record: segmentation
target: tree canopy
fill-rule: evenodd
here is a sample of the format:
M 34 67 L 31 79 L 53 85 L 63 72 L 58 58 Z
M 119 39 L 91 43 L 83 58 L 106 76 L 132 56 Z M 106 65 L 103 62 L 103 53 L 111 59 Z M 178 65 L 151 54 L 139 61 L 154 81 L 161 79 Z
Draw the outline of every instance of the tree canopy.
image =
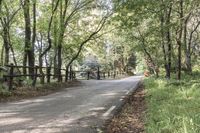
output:
M 71 65 L 78 66 L 82 65 L 87 52 L 97 57 L 104 69 L 117 69 L 121 71 L 125 71 L 130 68 L 134 69 L 145 61 L 147 69 L 158 76 L 161 71 L 165 71 L 166 78 L 171 78 L 171 73 L 176 71 L 177 79 L 180 79 L 182 70 L 189 73 L 198 65 L 199 49 L 199 6 L 200 2 L 196 0 L 136 0 L 50 0 L 0 0 L 0 35 L 1 55 L 0 62 L 2 66 L 8 65 L 13 62 L 16 65 L 30 66 L 28 72 L 24 68 L 23 73 L 33 74 L 34 70 L 30 68 L 36 66 L 46 66 L 59 68 L 54 70 L 54 74 L 60 75 L 63 67 L 68 69 Z M 61 80 L 59 76 L 57 80 Z

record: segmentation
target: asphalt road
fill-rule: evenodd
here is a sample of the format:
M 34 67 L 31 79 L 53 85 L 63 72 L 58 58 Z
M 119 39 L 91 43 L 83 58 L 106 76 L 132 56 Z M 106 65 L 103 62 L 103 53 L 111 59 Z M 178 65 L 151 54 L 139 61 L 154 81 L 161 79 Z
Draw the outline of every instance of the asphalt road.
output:
M 135 89 L 141 79 L 140 75 L 119 80 L 102 80 L 98 81 L 96 80 L 82 81 L 83 85 L 78 87 L 68 88 L 62 91 L 53 94 L 32 99 L 17 101 L 19 102 L 3 103 L 0 104 L 0 133 L 69 133 L 91 133 L 100 132 L 100 127 L 104 124 L 105 120 L 109 118 L 122 102 L 124 97 Z

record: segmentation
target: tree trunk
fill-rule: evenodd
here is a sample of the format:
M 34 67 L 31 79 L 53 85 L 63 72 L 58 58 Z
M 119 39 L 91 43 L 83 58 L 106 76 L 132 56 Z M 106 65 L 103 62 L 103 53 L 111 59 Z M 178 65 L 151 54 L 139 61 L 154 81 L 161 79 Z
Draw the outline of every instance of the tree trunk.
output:
M 27 54 L 26 50 L 24 50 L 23 61 L 23 66 L 28 66 L 27 65 Z M 23 74 L 26 75 L 27 73 L 27 69 L 24 67 L 23 68 Z
M 191 61 L 191 57 L 190 53 L 187 52 L 185 61 L 187 70 L 189 73 L 192 73 L 192 66 Z
M 57 48 L 55 48 L 54 51 L 53 66 L 54 64 L 54 78 L 53 76 L 54 79 L 58 77 L 57 74 L 58 76 L 58 69 L 57 71 L 58 66 L 57 55 Z
M 57 70 L 58 78 L 58 82 L 61 82 L 62 80 L 61 72 L 62 64 L 62 45 L 59 45 L 58 48 L 58 60 L 57 58 L 58 64 L 58 72 Z
M 62 64 L 62 46 L 64 35 L 65 29 L 66 27 L 64 25 L 64 19 L 62 19 L 66 16 L 63 17 L 63 4 L 64 3 L 60 2 L 60 17 L 59 28 L 60 26 L 58 41 L 57 54 L 58 68 L 57 72 L 58 76 L 58 82 L 61 82 L 62 80 L 61 72 Z
M 28 61 L 28 66 L 31 68 L 28 68 L 29 72 L 29 74 L 34 75 L 34 68 L 33 70 L 34 64 L 34 49 L 31 43 L 31 26 L 30 11 L 30 2 L 31 1 L 27 0 L 25 1 L 24 2 L 24 12 L 25 28 L 25 46 L 24 50 L 25 48 L 24 55 L 24 66 L 26 63 L 25 64 L 26 60 L 27 59 Z M 31 79 L 35 78 L 33 77 L 35 76 L 31 76 Z M 25 57 L 27 56 L 27 58 Z
M 41 55 L 42 55 L 43 49 L 43 37 L 42 33 L 39 33 L 40 37 L 40 41 L 37 37 L 37 41 L 39 53 L 39 59 L 38 57 L 39 63 L 39 72 L 41 76 L 40 79 L 40 83 L 43 84 L 44 84 L 44 74 L 42 66 L 43 68 L 43 59 Z
M 170 26 L 171 22 L 171 17 L 172 5 L 170 5 L 167 16 L 166 24 L 167 28 L 166 38 L 168 46 L 168 58 L 167 73 L 167 78 L 170 79 L 171 77 L 171 61 L 172 53 L 171 38 L 170 28 L 171 30 Z
M 185 61 L 186 71 L 190 73 L 192 72 L 191 61 L 191 54 L 190 54 L 191 52 L 190 47 L 192 46 L 190 46 L 192 38 L 191 39 L 192 34 L 192 32 L 190 36 L 191 40 L 190 38 L 188 43 L 187 39 L 187 35 L 188 29 L 187 30 L 188 26 L 188 22 L 191 15 L 191 13 L 185 18 L 184 25 L 184 32 L 183 30 L 184 34 L 184 37 L 183 35 L 184 38 L 183 37 L 184 44 L 185 59 Z
M 184 22 L 184 29 L 183 33 L 184 33 L 183 37 L 183 41 L 184 47 L 183 45 L 184 49 L 185 57 L 185 64 L 187 69 L 187 60 L 188 62 L 187 57 L 187 29 L 188 19 L 187 18 L 189 17 L 187 17 Z
M 32 59 L 33 63 L 32 65 L 34 66 L 35 64 L 35 55 L 34 56 L 35 48 L 36 34 L 36 1 L 37 0 L 33 1 L 33 10 L 32 8 L 33 16 L 33 25 L 32 34 L 33 32 L 32 37 L 32 51 L 30 52 L 34 55 L 32 55 L 34 58 Z
M 168 71 L 169 73 L 168 69 L 167 64 L 168 66 L 167 61 L 167 57 L 165 45 L 165 39 L 164 24 L 165 21 L 164 18 L 165 20 L 163 12 L 160 17 L 161 25 L 161 36 L 162 40 L 161 44 L 162 42 L 162 47 L 164 58 L 164 65 L 166 74 L 166 78 L 168 78 Z
M 0 0 L 0 8 L 1 10 L 1 5 L 3 0 Z
M 9 63 L 9 55 L 10 47 L 8 37 L 8 27 L 6 26 L 4 26 L 3 31 L 3 43 L 5 50 L 5 56 L 4 61 L 4 65 L 8 65 Z
M 197 30 L 200 25 L 200 21 L 199 21 L 193 30 L 192 30 L 190 34 L 188 43 L 185 43 L 189 45 L 186 45 L 186 60 L 185 58 L 186 63 L 186 67 L 188 72 L 191 73 L 192 73 L 192 69 L 191 56 L 192 56 L 191 47 L 193 39 L 193 35 L 196 30 L 197 32 Z
M 182 48 L 182 43 L 181 39 L 182 41 L 183 26 L 183 0 L 180 0 L 180 4 L 179 2 L 180 6 L 180 19 L 179 17 L 180 21 L 179 19 L 180 23 L 180 26 L 177 40 L 178 50 L 178 66 L 177 79 L 180 80 L 181 78 L 181 66 L 182 60 L 181 62 L 182 58 L 182 55 L 181 57 L 182 51 L 181 52 Z
M 44 84 L 44 73 L 42 69 L 43 65 L 43 58 L 41 57 L 39 57 L 39 71 L 42 76 L 40 78 L 40 83 L 43 84 Z
M 1 56 L 1 63 L 2 67 L 4 63 L 3 59 L 4 61 L 4 45 L 2 45 Z

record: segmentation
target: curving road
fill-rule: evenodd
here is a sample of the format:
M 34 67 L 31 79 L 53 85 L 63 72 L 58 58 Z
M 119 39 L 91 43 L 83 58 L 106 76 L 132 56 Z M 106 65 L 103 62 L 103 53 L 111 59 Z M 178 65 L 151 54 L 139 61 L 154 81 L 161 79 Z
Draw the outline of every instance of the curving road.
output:
M 0 133 L 69 133 L 91 133 L 100 132 L 100 129 L 103 124 L 113 113 L 120 105 L 123 101 L 123 97 L 135 89 L 142 77 L 140 76 L 136 76 L 118 80 L 102 80 L 98 81 L 96 80 L 82 81 L 82 86 L 70 88 L 64 90 L 50 95 L 27 100 L 22 100 L 17 102 L 5 103 L 0 104 Z

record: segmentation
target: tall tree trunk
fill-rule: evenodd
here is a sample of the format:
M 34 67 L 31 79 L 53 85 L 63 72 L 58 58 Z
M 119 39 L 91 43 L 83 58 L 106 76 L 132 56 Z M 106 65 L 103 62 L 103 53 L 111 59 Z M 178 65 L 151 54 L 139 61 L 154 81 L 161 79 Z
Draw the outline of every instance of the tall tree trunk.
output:
M 61 72 L 62 64 L 62 45 L 64 33 L 64 29 L 60 29 L 62 30 L 59 36 L 59 40 L 57 50 L 57 69 L 58 67 L 57 71 L 58 77 L 58 82 L 61 82 L 62 80 Z
M 60 26 L 59 24 L 60 28 L 59 36 L 58 39 L 59 37 L 58 42 L 58 47 L 57 47 L 58 49 L 57 54 L 58 68 L 57 75 L 58 73 L 58 82 L 61 82 L 62 80 L 61 72 L 62 64 L 62 46 L 64 35 L 65 29 L 66 27 L 64 26 L 63 11 L 63 4 L 64 3 L 60 2 L 60 23 L 59 21 Z
M 170 3 L 169 5 L 162 0 L 161 7 L 161 17 L 160 15 L 161 21 L 161 30 L 162 46 L 164 57 L 164 62 L 166 73 L 166 78 L 169 79 L 170 79 L 171 75 L 171 41 L 170 28 L 171 12 L 172 8 L 172 4 Z
M 192 44 L 194 31 L 195 32 L 197 30 L 200 25 L 200 21 L 199 21 L 193 30 L 192 30 L 190 34 L 188 43 L 185 44 L 187 44 L 186 47 L 186 57 L 185 62 L 186 60 L 186 67 L 188 72 L 191 73 L 192 73 L 192 67 L 191 58 L 192 54 L 191 49 L 192 45 L 191 47 Z
M 2 1 L 4 0 L 0 0 L 0 7 L 1 7 Z M 2 8 L 0 8 L 0 9 L 1 9 Z
M 5 25 L 3 29 L 3 43 L 5 50 L 5 56 L 4 61 L 4 65 L 8 65 L 9 63 L 9 56 L 10 48 L 8 36 L 9 31 L 7 30 L 9 30 L 7 26 Z
M 26 58 L 28 61 L 28 66 L 31 68 L 28 68 L 29 72 L 29 74 L 34 75 L 34 68 L 33 70 L 34 64 L 34 54 L 33 47 L 31 41 L 31 26 L 30 11 L 30 2 L 29 0 L 25 0 L 24 3 L 24 8 L 23 6 L 24 12 L 25 28 L 25 46 L 24 50 L 25 48 L 24 55 L 24 66 L 26 63 Z M 33 77 L 35 76 L 31 76 L 31 79 L 35 78 Z
M 190 17 L 190 14 L 189 14 L 184 21 L 184 29 L 183 34 L 184 32 L 183 39 L 184 46 L 185 58 L 185 65 L 187 70 L 185 71 L 191 72 L 192 71 L 191 67 L 191 63 L 190 52 L 188 53 L 187 37 L 187 31 L 188 33 L 187 27 L 188 29 L 187 25 L 188 27 L 188 21 Z
M 28 66 L 27 65 L 27 54 L 26 50 L 24 50 L 23 61 L 23 66 Z M 27 69 L 24 67 L 23 70 L 23 74 L 26 75 L 27 73 Z
M 4 61 L 4 48 L 5 50 L 4 45 L 2 45 L 1 56 L 1 64 L 0 65 L 4 66 L 3 65 L 4 63 L 3 59 Z
M 168 69 L 167 64 L 168 66 L 167 61 L 167 57 L 165 45 L 165 34 L 164 30 L 165 32 L 164 27 L 164 22 L 165 22 L 164 18 L 165 20 L 163 12 L 160 17 L 161 27 L 161 34 L 162 42 L 161 40 L 162 45 L 162 49 L 164 57 L 164 65 L 166 74 L 166 78 L 168 78 Z
M 32 8 L 33 16 L 33 25 L 32 34 L 33 32 L 32 37 L 32 53 L 33 55 L 32 56 L 34 57 L 35 48 L 36 34 L 36 0 L 34 0 L 33 3 L 33 10 Z M 33 58 L 33 64 L 31 65 L 35 65 L 35 58 Z
M 58 78 L 58 82 L 61 82 L 62 80 L 61 72 L 62 64 L 62 45 L 59 45 L 58 48 L 58 54 L 57 58 L 58 56 L 57 62 L 58 60 L 58 72 L 57 70 Z
M 57 58 L 58 60 L 57 55 L 57 48 L 54 48 L 54 56 L 53 60 L 54 70 L 54 78 L 53 76 L 54 79 L 58 77 L 57 74 L 58 76 L 58 63 Z
M 43 84 L 44 84 L 44 74 L 42 66 L 43 68 L 43 57 L 42 59 L 41 55 L 43 51 L 43 36 L 40 32 L 39 36 L 40 34 L 40 41 L 37 37 L 37 43 L 39 46 L 38 51 L 39 49 L 39 59 L 38 57 L 39 63 L 39 72 L 41 76 L 40 79 L 40 83 Z
M 3 0 L 0 0 L 0 11 L 1 13 L 2 3 Z
M 42 59 L 39 55 L 39 71 L 42 76 L 40 78 L 40 83 L 43 84 L 44 84 L 44 74 L 42 66 L 43 68 L 43 57 Z
M 180 21 L 179 19 L 180 23 L 179 27 L 180 26 L 179 28 L 177 41 L 178 49 L 178 66 L 177 79 L 180 80 L 181 78 L 181 68 L 182 70 L 181 66 L 182 60 L 181 62 L 182 58 L 182 54 L 181 56 L 182 52 L 182 40 L 183 26 L 183 0 L 180 0 L 179 7 L 180 5 L 180 19 L 179 17 Z
M 171 3 L 167 13 L 166 25 L 167 27 L 166 35 L 166 39 L 168 47 L 168 58 L 167 73 L 167 78 L 170 79 L 171 75 L 171 63 L 172 51 L 172 47 L 171 44 L 172 46 L 171 41 L 171 29 L 170 31 L 171 27 L 170 29 L 171 25 L 170 27 L 171 21 L 171 17 L 172 5 Z

